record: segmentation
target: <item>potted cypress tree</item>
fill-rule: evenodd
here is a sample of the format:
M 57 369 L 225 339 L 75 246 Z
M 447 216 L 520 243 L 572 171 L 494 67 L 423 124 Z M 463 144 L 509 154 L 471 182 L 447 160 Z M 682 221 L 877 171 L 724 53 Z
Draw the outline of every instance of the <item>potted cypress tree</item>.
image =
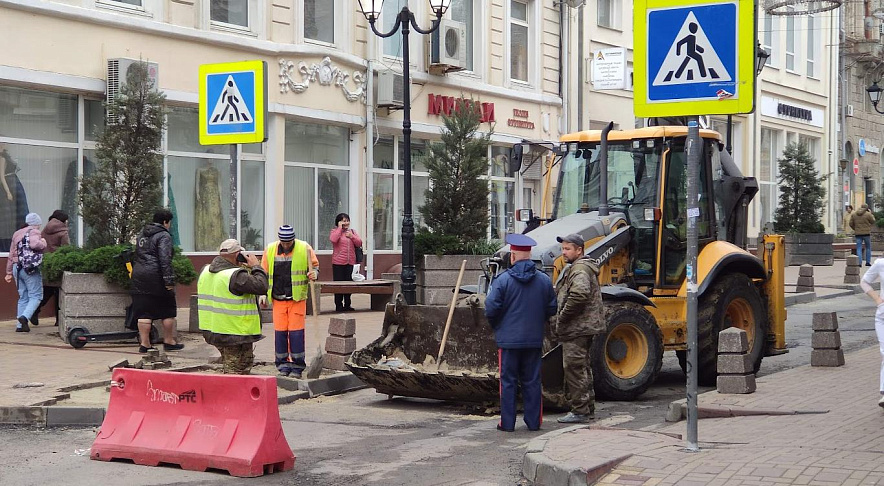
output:
M 418 257 L 416 281 L 419 302 L 430 305 L 449 303 L 462 260 L 468 259 L 463 283 L 476 282 L 481 274 L 480 261 L 501 247 L 501 242 L 487 239 L 489 182 L 482 178 L 488 171 L 488 150 L 492 130 L 480 134 L 481 113 L 476 110 L 474 100 L 460 99 L 450 116 L 443 115 L 444 126 L 442 130 L 441 141 L 430 145 L 426 165 L 429 173 L 430 187 L 426 192 L 425 204 L 419 210 L 428 227 L 418 228 L 415 240 L 415 252 Z
M 791 143 L 785 149 L 779 161 L 779 176 L 780 194 L 778 207 L 775 214 L 775 229 L 785 235 L 786 249 L 786 265 L 833 265 L 833 234 L 825 234 L 821 220 L 825 190 L 823 184 L 827 177 L 820 176 L 814 165 L 815 161 L 803 144 Z

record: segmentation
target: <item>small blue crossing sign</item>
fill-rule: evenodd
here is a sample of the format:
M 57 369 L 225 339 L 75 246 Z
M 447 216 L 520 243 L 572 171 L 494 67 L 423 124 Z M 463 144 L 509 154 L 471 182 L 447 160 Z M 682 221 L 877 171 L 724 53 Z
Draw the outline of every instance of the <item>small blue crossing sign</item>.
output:
M 206 145 L 212 144 L 255 143 L 265 141 L 264 121 L 266 109 L 266 64 L 262 60 L 200 66 L 200 143 Z
M 666 116 L 741 113 L 751 112 L 754 107 L 754 7 L 751 2 L 743 0 L 715 1 L 701 5 L 693 5 L 683 0 L 637 0 L 635 16 L 635 108 L 637 116 Z

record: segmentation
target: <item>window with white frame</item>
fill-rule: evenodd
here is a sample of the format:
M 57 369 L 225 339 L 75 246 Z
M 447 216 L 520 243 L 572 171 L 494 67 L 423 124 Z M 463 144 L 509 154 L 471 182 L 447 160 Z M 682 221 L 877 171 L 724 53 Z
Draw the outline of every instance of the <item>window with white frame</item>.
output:
M 450 15 L 452 20 L 463 23 L 465 28 L 466 46 L 466 69 L 470 71 L 474 71 L 474 49 L 476 32 L 475 19 L 475 3 L 481 3 L 474 0 L 453 0 L 449 9 Z
M 809 15 L 807 19 L 807 57 L 806 61 L 807 77 L 816 77 L 815 63 L 816 51 L 815 15 Z
M 401 248 L 401 226 L 404 215 L 404 174 L 403 170 L 404 158 L 404 144 L 400 136 L 394 137 L 383 137 L 374 146 L 374 164 L 372 185 L 373 191 L 373 213 L 371 225 L 373 232 L 375 250 L 397 250 Z M 425 224 L 420 209 L 425 203 L 425 194 L 429 187 L 429 176 L 425 163 L 428 152 L 429 141 L 413 138 L 411 142 L 412 184 L 412 212 L 416 229 Z
M 763 19 L 762 40 L 762 48 L 766 50 L 770 55 L 766 60 L 765 66 L 774 66 L 774 63 L 776 52 L 773 48 L 775 41 L 775 33 L 774 28 L 775 16 L 771 15 L 767 13 L 763 13 L 764 17 Z
M 765 224 L 774 222 L 775 211 L 778 203 L 777 179 L 778 173 L 778 168 L 777 159 L 779 152 L 778 139 L 781 132 L 768 128 L 761 128 L 761 136 L 759 181 L 760 197 L 758 201 L 760 205 L 761 226 L 764 227 Z
M 100 0 L 101 3 L 112 4 L 122 4 L 140 7 L 143 6 L 142 3 L 143 0 Z
M 488 176 L 490 181 L 489 192 L 490 203 L 489 220 L 489 236 L 493 239 L 503 239 L 507 233 L 513 233 L 515 229 L 515 201 L 516 183 L 515 176 L 509 166 L 511 147 L 499 146 L 490 146 L 490 151 Z
M 786 61 L 785 66 L 787 70 L 792 71 L 796 70 L 796 47 L 797 43 L 796 20 L 796 15 L 788 15 L 786 18 Z M 794 11 L 794 7 L 789 6 L 786 10 Z
M 249 0 L 210 0 L 210 15 L 211 21 L 246 28 L 250 27 L 249 18 Z
M 383 4 L 381 12 L 381 19 L 379 30 L 386 32 L 390 31 L 397 22 L 399 14 L 403 7 L 407 5 L 407 0 L 385 0 Z M 393 57 L 402 57 L 402 37 L 400 28 L 393 36 L 383 39 L 383 55 Z M 329 0 L 319 0 L 323 2 Z
M 819 152 L 820 138 L 810 136 L 810 135 L 799 134 L 798 143 L 806 148 L 809 154 L 814 161 L 814 166 L 818 171 L 822 171 L 822 162 L 819 156 Z
M 597 25 L 603 27 L 614 29 L 619 29 L 620 25 L 619 18 L 620 0 L 597 0 Z
M 289 120 L 285 124 L 284 214 L 284 223 L 293 226 L 297 238 L 306 241 L 316 250 L 332 250 L 329 234 L 334 227 L 335 216 L 340 213 L 349 213 L 349 181 L 350 175 L 349 152 L 349 128 L 293 121 Z
M 303 0 L 304 6 L 303 18 L 304 20 L 304 38 L 331 44 L 335 44 L 335 8 L 336 0 Z
M 528 82 L 530 41 L 529 36 L 530 32 L 529 13 L 529 3 L 525 1 L 515 0 L 511 0 L 510 5 L 509 28 L 510 41 L 509 45 L 510 67 L 510 79 L 524 82 Z

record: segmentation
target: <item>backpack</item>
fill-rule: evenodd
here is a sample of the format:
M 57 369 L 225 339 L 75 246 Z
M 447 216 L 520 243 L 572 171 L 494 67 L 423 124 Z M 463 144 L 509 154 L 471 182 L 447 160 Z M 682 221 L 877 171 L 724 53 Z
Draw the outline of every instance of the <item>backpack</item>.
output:
M 42 252 L 35 251 L 30 246 L 29 236 L 30 230 L 23 235 L 21 240 L 17 243 L 18 263 L 25 272 L 30 275 L 34 274 L 39 270 L 39 266 L 42 264 L 43 256 Z

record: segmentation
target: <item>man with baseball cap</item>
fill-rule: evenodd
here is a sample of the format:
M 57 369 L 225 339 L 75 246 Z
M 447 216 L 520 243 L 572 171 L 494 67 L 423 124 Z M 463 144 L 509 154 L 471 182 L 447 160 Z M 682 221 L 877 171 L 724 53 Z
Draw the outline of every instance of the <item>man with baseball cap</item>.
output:
M 567 264 L 555 286 L 557 297 L 558 311 L 553 334 L 562 345 L 564 370 L 565 394 L 571 408 L 570 413 L 556 420 L 561 423 L 584 423 L 594 418 L 594 393 L 589 351 L 594 336 L 605 331 L 604 312 L 598 279 L 599 268 L 592 260 L 584 255 L 585 240 L 578 234 L 570 234 L 556 239 L 561 244 L 562 256 Z
M 550 278 L 537 268 L 531 257 L 530 250 L 536 243 L 532 238 L 521 234 L 509 234 L 505 240 L 510 246 L 511 267 L 495 278 L 486 297 L 485 312 L 489 322 L 494 330 L 496 343 L 499 349 L 500 395 L 501 418 L 497 426 L 498 430 L 510 432 L 515 429 L 517 393 L 521 384 L 524 409 L 524 422 L 531 431 L 539 430 L 542 423 L 542 394 L 540 373 L 544 330 L 547 320 L 556 313 L 556 298 Z
M 218 254 L 210 264 L 203 268 L 198 281 L 198 298 L 199 326 L 207 343 L 216 347 L 221 352 L 222 372 L 226 374 L 249 374 L 254 360 L 253 345 L 262 338 L 260 316 L 255 297 L 268 292 L 268 277 L 253 254 L 243 254 L 243 248 L 236 239 L 228 239 L 221 243 Z
M 294 229 L 289 225 L 279 226 L 278 234 L 279 240 L 268 245 L 262 258 L 261 265 L 269 274 L 269 288 L 265 295 L 260 297 L 259 302 L 262 307 L 266 307 L 271 301 L 275 334 L 275 363 L 280 376 L 299 378 L 306 367 L 305 356 L 305 320 L 309 281 L 313 281 L 317 279 L 319 262 L 311 246 L 304 241 L 296 239 Z

